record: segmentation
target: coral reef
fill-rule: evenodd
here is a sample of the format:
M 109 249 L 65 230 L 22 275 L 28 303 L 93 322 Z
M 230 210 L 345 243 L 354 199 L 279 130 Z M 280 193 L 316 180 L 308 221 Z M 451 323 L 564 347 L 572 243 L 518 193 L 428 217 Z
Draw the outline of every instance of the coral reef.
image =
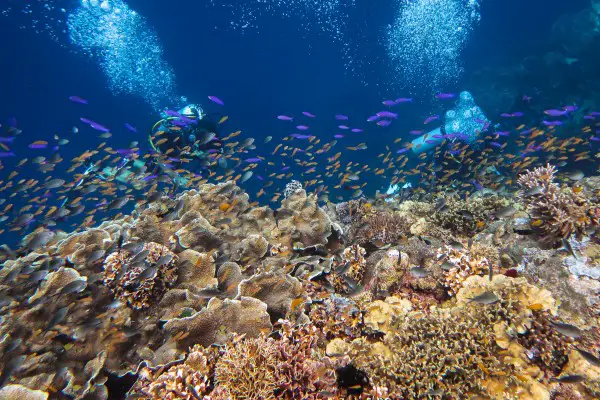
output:
M 596 179 L 586 179 L 580 192 L 553 182 L 553 169 L 538 169 L 522 176 L 520 198 L 530 214 L 545 213 L 543 230 L 521 210 L 508 217 L 495 215 L 503 207 L 516 206 L 511 198 L 486 193 L 460 199 L 449 193 L 417 193 L 411 201 L 359 198 L 338 204 L 323 201 L 294 182 L 276 209 L 249 203 L 248 196 L 232 182 L 200 185 L 181 194 L 137 204 L 132 214 L 72 233 L 37 231 L 26 239 L 23 250 L 9 254 L 0 269 L 0 369 L 6 378 L 0 397 L 32 399 L 65 398 L 100 399 L 125 397 L 117 388 L 127 379 L 137 379 L 129 394 L 139 399 L 261 399 L 380 398 L 408 399 L 480 397 L 498 399 L 598 398 L 600 374 L 593 358 L 583 359 L 578 349 L 598 355 L 600 302 L 599 243 L 592 233 L 598 195 Z M 538 238 L 563 238 L 563 229 L 569 230 L 569 247 L 551 249 Z M 554 193 L 559 205 L 542 208 L 546 191 Z M 559 380 L 563 377 L 582 376 L 582 382 L 571 384 Z M 547 188 L 534 195 L 525 194 L 539 185 Z
M 553 242 L 563 238 L 567 239 L 573 236 L 582 239 L 588 228 L 600 225 L 600 206 L 587 200 L 583 194 L 565 185 L 562 186 L 555 182 L 556 167 L 549 165 L 545 167 L 540 167 L 522 174 L 517 181 L 522 189 L 518 193 L 519 198 L 526 206 L 527 210 L 533 218 L 536 229 L 544 240 L 548 242 Z
M 118 251 L 109 255 L 104 262 L 104 283 L 112 292 L 116 299 L 123 299 L 132 309 L 145 309 L 158 302 L 169 287 L 173 286 L 177 278 L 177 256 L 164 246 L 152 242 L 144 244 L 142 251 L 149 252 L 139 265 L 129 265 L 134 256 L 125 251 Z M 153 274 L 145 274 L 148 269 L 152 270 Z

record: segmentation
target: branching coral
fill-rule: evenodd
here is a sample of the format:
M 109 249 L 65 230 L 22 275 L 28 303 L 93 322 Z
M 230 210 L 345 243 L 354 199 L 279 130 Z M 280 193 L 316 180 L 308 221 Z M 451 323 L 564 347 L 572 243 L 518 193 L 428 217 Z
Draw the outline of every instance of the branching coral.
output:
M 160 244 L 150 242 L 144 244 L 143 251 L 147 250 L 148 254 L 141 265 L 130 266 L 129 264 L 133 257 L 127 251 L 121 250 L 110 254 L 106 259 L 104 265 L 104 282 L 114 294 L 115 298 L 125 300 L 128 305 L 135 309 L 145 309 L 158 302 L 167 289 L 177 281 L 177 256 Z M 147 269 L 155 269 L 153 275 L 142 277 Z
M 518 182 L 522 189 L 518 194 L 519 198 L 526 206 L 527 210 L 534 219 L 534 225 L 542 237 L 544 241 L 553 242 L 563 238 L 568 238 L 573 235 L 580 239 L 585 235 L 587 228 L 600 225 L 600 206 L 587 200 L 585 196 L 566 186 L 562 187 L 554 181 L 556 171 L 554 167 L 549 164 L 545 167 L 539 167 L 520 175 Z
M 444 248 L 438 250 L 438 259 L 443 260 L 448 264 L 444 269 L 443 267 L 444 275 L 443 285 L 447 288 L 449 294 L 453 296 L 458 292 L 467 278 L 474 275 L 482 276 L 488 274 L 492 267 L 489 261 L 484 257 L 470 254 L 466 249 L 460 250 L 446 245 Z
M 497 209 L 508 206 L 510 203 L 508 199 L 499 196 L 475 197 L 463 200 L 453 196 L 444 198 L 445 206 L 431 215 L 430 220 L 435 224 L 458 234 L 469 235 L 479 230 L 484 227 L 486 222 L 490 220 L 492 215 Z
M 439 391 L 444 396 L 450 398 L 467 398 L 471 395 L 487 393 L 483 381 L 494 373 L 505 373 L 506 366 L 502 365 L 494 355 L 495 348 L 494 335 L 489 318 L 483 311 L 475 315 L 468 315 L 437 312 L 426 315 L 414 313 L 393 322 L 382 342 L 370 343 L 361 338 L 352 342 L 347 353 L 355 366 L 369 374 L 371 386 L 388 389 L 388 396 L 392 398 L 413 399 L 424 399 Z
M 410 224 L 407 218 L 400 213 L 384 211 L 374 211 L 364 215 L 360 220 L 354 223 L 351 229 L 351 236 L 354 242 L 362 245 L 370 243 L 373 244 L 380 243 L 384 244 L 391 243 L 395 243 L 404 236 L 408 234 L 410 230 Z
M 359 245 L 355 244 L 345 249 L 342 254 L 342 258 L 343 262 L 349 265 L 347 273 L 348 277 L 349 276 L 357 282 L 361 282 L 365 271 L 366 263 L 365 254 L 366 256 L 366 250 Z

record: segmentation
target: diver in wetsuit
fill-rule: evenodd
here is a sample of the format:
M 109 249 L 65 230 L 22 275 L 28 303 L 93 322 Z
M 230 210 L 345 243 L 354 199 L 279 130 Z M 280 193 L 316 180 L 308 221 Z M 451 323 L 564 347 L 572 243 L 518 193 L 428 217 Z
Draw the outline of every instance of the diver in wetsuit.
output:
M 155 123 L 148 138 L 153 149 L 157 152 L 168 156 L 170 161 L 177 163 L 182 159 L 189 159 L 193 165 L 187 167 L 196 170 L 198 166 L 193 164 L 199 164 L 200 168 L 205 168 L 210 162 L 210 154 L 220 152 L 222 145 L 217 135 L 218 123 L 205 113 L 199 105 L 191 104 L 176 112 L 168 110 L 163 112 L 162 119 Z

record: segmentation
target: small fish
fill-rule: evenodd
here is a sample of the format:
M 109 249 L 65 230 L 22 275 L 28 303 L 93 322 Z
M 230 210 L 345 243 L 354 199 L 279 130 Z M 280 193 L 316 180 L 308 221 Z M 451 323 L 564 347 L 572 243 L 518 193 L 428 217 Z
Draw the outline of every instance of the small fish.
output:
M 471 221 L 474 220 L 474 217 L 472 213 L 467 210 L 461 210 L 457 213 L 466 219 Z
M 156 266 L 152 266 L 147 268 L 139 274 L 136 278 L 139 282 L 143 281 L 147 279 L 154 279 L 158 271 L 157 267 Z
M 129 197 L 125 196 L 124 197 L 118 198 L 110 202 L 106 208 L 108 210 L 114 210 L 122 208 L 129 200 Z
M 444 261 L 441 266 L 442 270 L 447 271 L 452 270 L 450 269 L 456 268 L 456 265 L 453 263 L 449 261 Z
M 424 124 L 426 125 L 434 121 L 439 119 L 440 117 L 440 116 L 436 114 L 429 117 L 424 120 Z
M 456 96 L 456 94 L 452 93 L 439 93 L 434 96 L 438 99 L 454 99 Z
M 348 116 L 339 114 L 337 114 L 336 116 L 335 114 L 335 119 L 338 120 L 344 121 L 349 119 Z
M 555 378 L 555 381 L 562 383 L 580 383 L 586 380 L 585 376 L 575 374 L 573 375 L 565 375 L 558 378 Z
M 479 295 L 469 299 L 470 302 L 476 302 L 474 303 L 489 305 L 494 304 L 500 301 L 500 300 L 494 293 L 487 291 Z
M 580 353 L 583 358 L 591 364 L 597 367 L 600 367 L 600 358 L 587 351 L 581 349 L 577 347 L 576 346 L 576 350 Z
M 88 104 L 88 100 L 82 98 L 78 96 L 70 96 L 69 99 L 70 100 L 73 102 L 81 104 Z
M 534 187 L 529 189 L 524 192 L 523 191 L 523 195 L 526 197 L 529 197 L 537 195 L 542 193 L 543 192 L 543 188 L 540 186 L 536 186 Z
M 215 96 L 208 96 L 208 99 L 215 103 L 219 105 L 224 106 L 224 102 L 222 100 Z
M 215 287 L 213 288 L 209 288 L 203 289 L 196 293 L 199 296 L 203 298 L 222 297 L 226 296 L 224 292 Z
M 277 119 L 284 121 L 293 121 L 294 119 L 295 118 L 285 115 L 281 115 L 277 116 Z
M 568 114 L 568 111 L 564 110 L 550 109 L 549 110 L 545 110 L 544 113 L 545 114 L 549 116 L 554 117 L 563 116 Z
M 64 185 L 65 184 L 65 180 L 59 178 L 55 178 L 45 182 L 42 186 L 46 189 L 53 189 L 58 188 Z
M 253 173 L 252 171 L 246 171 L 243 175 L 240 180 L 240 183 L 243 183 L 247 181 L 252 177 Z
M 129 123 L 125 123 L 124 125 L 126 129 L 127 129 L 135 133 L 138 133 L 137 128 L 136 128 L 130 124 Z
M 9 381 L 11 377 L 19 368 L 26 359 L 26 355 L 20 355 L 22 356 L 11 357 L 6 363 L 4 367 L 0 376 L 0 388 L 5 386 L 5 384 Z
M 44 332 L 48 332 L 50 330 L 64 319 L 68 312 L 69 308 L 68 306 L 64 306 L 57 310 L 54 314 L 52 318 L 44 330 Z
M 499 218 L 508 218 L 512 216 L 516 213 L 517 210 L 513 207 L 512 206 L 508 206 L 496 210 L 495 215 Z
M 576 339 L 578 339 L 582 334 L 581 330 L 573 325 L 564 323 L 552 322 L 551 320 L 551 323 L 558 332 L 566 336 Z
M 86 288 L 87 284 L 87 281 L 82 279 L 77 279 L 64 286 L 57 294 L 58 296 L 74 293 L 78 293 L 82 291 Z
M 573 171 L 565 173 L 565 176 L 569 179 L 575 181 L 580 181 L 585 176 L 583 172 L 579 170 L 574 170 L 576 171 Z
M 426 270 L 427 269 L 420 267 L 416 266 L 411 268 L 410 268 L 409 272 L 414 276 L 418 278 L 423 278 L 428 276 L 430 272 Z
M 316 115 L 313 114 L 309 112 L 304 111 L 304 112 L 301 113 L 307 117 L 312 118 L 316 118 Z
M 568 251 L 575 259 L 579 259 L 569 240 L 565 239 L 566 238 L 561 238 L 561 241 L 564 249 Z
M 459 251 L 464 250 L 464 245 L 461 243 L 457 241 L 454 240 L 448 245 L 452 248 Z

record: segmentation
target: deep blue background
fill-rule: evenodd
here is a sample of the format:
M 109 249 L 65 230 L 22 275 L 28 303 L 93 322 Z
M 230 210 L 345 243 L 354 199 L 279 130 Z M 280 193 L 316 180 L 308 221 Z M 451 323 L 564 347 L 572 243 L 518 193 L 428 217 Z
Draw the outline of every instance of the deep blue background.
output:
M 222 29 L 228 25 L 231 15 L 226 9 L 211 7 L 208 0 L 175 0 L 163 1 L 129 0 L 130 7 L 140 13 L 155 30 L 163 46 L 166 59 L 176 73 L 179 94 L 205 105 L 209 112 L 217 111 L 230 116 L 224 134 L 241 128 L 245 135 L 255 137 L 260 144 L 267 135 L 275 136 L 271 148 L 284 136 L 292 132 L 275 116 L 310 111 L 320 116 L 312 125 L 316 134 L 330 140 L 337 125 L 332 116 L 338 113 L 350 115 L 352 126 L 365 127 L 367 117 L 382 108 L 381 100 L 406 96 L 394 82 L 383 39 L 386 26 L 394 21 L 396 0 L 357 0 L 346 26 L 352 57 L 359 62 L 358 74 L 347 73 L 341 44 L 318 30 L 301 29 L 306 20 L 267 15 L 258 21 L 260 32 Z M 106 87 L 105 77 L 95 62 L 75 51 L 64 34 L 61 46 L 46 36 L 18 26 L 29 24 L 31 17 L 14 14 L 0 19 L 0 36 L 3 40 L 0 61 L 0 122 L 14 116 L 24 133 L 15 146 L 16 160 L 39 155 L 26 147 L 32 140 L 49 139 L 56 133 L 71 140 L 63 155 L 67 160 L 87 149 L 94 149 L 100 142 L 97 133 L 79 122 L 80 117 L 91 118 L 112 129 L 115 135 L 109 142 L 113 148 L 124 147 L 134 139 L 146 146 L 146 133 L 157 118 L 156 112 L 140 99 L 113 95 Z M 465 80 L 473 70 L 487 66 L 515 63 L 529 54 L 544 51 L 554 21 L 563 13 L 580 11 L 590 0 L 484 0 L 481 11 L 483 20 L 473 33 L 464 54 Z M 415 104 L 402 105 L 401 121 L 388 129 L 370 127 L 365 134 L 350 134 L 344 139 L 349 145 L 367 141 L 370 151 L 350 154 L 355 160 L 365 162 L 410 129 L 420 128 L 425 117 L 444 110 L 432 100 L 431 92 L 415 96 Z M 216 95 L 226 102 L 224 109 L 207 101 L 206 95 Z M 88 106 L 72 103 L 68 99 L 73 94 L 91 100 Z M 128 122 L 138 127 L 139 133 L 135 134 L 124 129 L 123 122 Z M 68 10 L 76 5 L 78 1 L 56 0 Z M 75 136 L 69 132 L 75 124 L 81 128 Z M 456 91 L 461 87 L 449 87 L 445 91 Z M 10 169 L 9 165 L 0 175 L 4 177 Z M 383 186 L 383 180 L 374 186 Z

